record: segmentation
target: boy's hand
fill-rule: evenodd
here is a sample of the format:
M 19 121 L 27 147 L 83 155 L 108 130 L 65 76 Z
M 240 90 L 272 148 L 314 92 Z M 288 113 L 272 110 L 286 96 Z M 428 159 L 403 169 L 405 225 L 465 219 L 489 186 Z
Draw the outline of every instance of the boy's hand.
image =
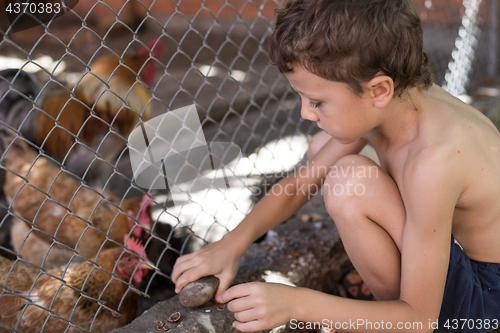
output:
M 176 285 L 175 292 L 179 293 L 185 285 L 202 277 L 212 275 L 218 278 L 220 283 L 216 295 L 216 299 L 227 289 L 237 273 L 239 266 L 239 262 L 243 253 L 236 249 L 238 243 L 225 238 L 208 245 L 195 252 L 178 258 L 174 266 L 172 273 L 172 280 Z
M 221 298 L 217 299 L 221 303 L 229 302 L 226 308 L 235 313 L 236 321 L 232 325 L 238 330 L 244 332 L 253 332 L 277 327 L 289 321 L 293 318 L 295 308 L 294 303 L 296 298 L 295 295 L 297 288 L 277 283 L 269 283 L 256 282 L 237 285 L 232 287 L 222 294 Z

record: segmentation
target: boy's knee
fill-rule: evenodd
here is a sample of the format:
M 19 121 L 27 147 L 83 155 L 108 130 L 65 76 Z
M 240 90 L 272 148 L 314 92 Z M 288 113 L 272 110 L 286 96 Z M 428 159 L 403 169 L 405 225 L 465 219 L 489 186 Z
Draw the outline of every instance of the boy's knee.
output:
M 341 157 L 331 168 L 327 176 L 327 182 L 333 184 L 341 184 L 349 182 L 351 184 L 363 184 L 372 181 L 378 177 L 381 170 L 379 165 L 368 157 L 356 154 L 352 154 Z
M 324 198 L 327 209 L 331 215 L 336 215 L 340 212 L 350 214 L 358 210 L 360 204 L 369 187 L 371 182 L 379 176 L 380 168 L 375 162 L 368 158 L 360 155 L 347 155 L 338 160 L 336 164 L 331 168 L 324 183 L 323 190 Z
M 340 168 L 344 168 L 344 176 L 347 177 L 352 176 L 352 171 L 349 173 L 347 168 L 354 167 L 349 170 L 361 171 L 357 169 L 365 167 L 376 166 L 377 164 L 371 159 L 365 156 L 357 154 L 351 154 L 342 157 L 335 163 L 334 167 Z

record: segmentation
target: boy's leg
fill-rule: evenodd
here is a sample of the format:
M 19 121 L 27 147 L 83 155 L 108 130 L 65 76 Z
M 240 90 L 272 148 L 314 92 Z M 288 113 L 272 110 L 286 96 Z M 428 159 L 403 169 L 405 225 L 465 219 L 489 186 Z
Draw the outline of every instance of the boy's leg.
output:
M 325 182 L 323 190 L 326 208 L 333 219 L 337 227 L 347 253 L 356 269 L 377 300 L 397 299 L 400 295 L 400 250 L 405 217 L 404 206 L 397 186 L 393 179 L 378 165 L 370 159 L 359 155 L 349 155 L 340 159 L 332 168 Z

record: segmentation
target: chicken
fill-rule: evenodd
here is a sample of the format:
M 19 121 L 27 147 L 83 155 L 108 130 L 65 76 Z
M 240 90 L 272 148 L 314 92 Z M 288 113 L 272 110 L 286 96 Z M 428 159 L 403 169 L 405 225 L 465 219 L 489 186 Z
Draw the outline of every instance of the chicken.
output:
M 74 99 L 71 99 L 67 91 L 51 94 L 44 99 L 48 102 L 42 108 L 50 116 L 40 113 L 39 125 L 36 130 L 36 140 L 49 155 L 56 157 L 59 161 L 63 161 L 67 152 L 72 151 L 74 158 L 69 158 L 65 164 L 68 168 L 77 170 L 82 163 L 82 157 L 90 157 L 83 165 L 88 165 L 95 156 L 83 145 L 72 146 L 75 141 L 73 135 L 77 135 L 81 130 L 80 138 L 82 143 L 99 153 L 104 160 L 111 161 L 125 146 L 126 140 L 131 132 L 139 122 L 141 117 L 145 120 L 150 119 L 152 96 L 149 86 L 154 78 L 154 62 L 149 60 L 149 50 L 144 49 L 134 56 L 123 56 L 120 60 L 118 56 L 111 55 L 99 58 L 90 64 L 90 71 L 85 73 L 74 89 Z M 160 56 L 161 47 L 159 43 L 153 50 L 156 57 Z M 151 48 L 155 41 L 148 44 Z M 78 170 L 77 174 L 82 174 L 82 170 Z M 54 122 L 58 118 L 59 125 Z M 66 107 L 64 103 L 71 103 Z M 138 74 L 142 81 L 138 80 Z M 72 135 L 65 130 L 71 131 Z
M 3 152 L 2 162 L 6 169 L 4 192 L 14 214 L 14 225 L 11 231 L 11 241 L 15 250 L 19 252 L 26 260 L 46 268 L 54 267 L 66 263 L 78 254 L 73 260 L 80 261 L 94 256 L 101 247 L 105 249 L 122 243 L 123 236 L 131 234 L 141 237 L 150 229 L 152 221 L 145 213 L 149 204 L 144 198 L 132 198 L 121 201 L 110 193 L 89 188 L 46 158 L 38 154 L 35 150 L 30 148 L 24 138 L 20 137 L 13 131 L 3 128 L 0 132 L 0 147 Z M 105 242 L 108 238 L 113 241 Z
M 150 119 L 152 97 L 150 87 L 155 75 L 155 62 L 150 59 L 150 49 L 144 48 L 136 55 L 125 55 L 120 58 L 113 54 L 93 60 L 89 67 L 90 71 L 82 73 L 82 78 L 75 87 L 66 87 L 54 80 L 49 81 L 41 91 L 35 77 L 20 70 L 11 69 L 0 72 L 0 120 L 20 131 L 20 133 L 41 148 L 47 154 L 63 164 L 73 173 L 81 177 L 91 172 L 92 176 L 102 178 L 100 183 L 105 183 L 110 174 L 108 166 L 106 174 L 102 173 L 102 164 L 111 163 L 122 153 L 129 135 L 141 119 L 146 120 Z M 151 49 L 156 59 L 160 57 L 162 48 L 159 41 L 154 40 L 147 45 Z M 89 165 L 95 168 L 88 172 Z M 35 98 L 37 107 L 33 107 Z M 107 161 L 99 163 L 100 159 Z
M 151 92 L 148 86 L 152 84 L 155 75 L 154 66 L 154 61 L 149 61 L 149 51 L 144 48 L 135 56 L 126 56 L 120 57 L 112 55 L 99 58 L 90 64 L 90 71 L 85 74 L 74 90 L 82 101 L 94 109 L 97 115 L 108 123 L 117 127 L 119 133 L 130 133 L 135 127 L 139 120 L 139 115 L 148 120 L 151 112 Z M 148 48 L 152 49 L 155 58 L 159 58 L 161 54 L 161 44 L 154 40 L 147 44 Z M 144 83 L 136 79 L 138 74 Z M 123 101 L 128 102 L 124 106 Z
M 74 250 L 66 245 L 56 241 L 51 238 L 51 243 L 38 236 L 32 229 L 31 225 L 14 216 L 12 218 L 11 241 L 13 248 L 27 260 L 40 266 L 46 267 L 55 267 L 69 263 L 74 256 Z M 128 214 L 127 218 L 132 235 L 144 242 L 149 238 L 149 232 L 143 229 L 151 229 L 153 224 L 150 211 L 151 199 L 145 194 L 142 199 L 138 198 L 129 199 L 124 201 L 121 208 Z M 142 227 L 135 224 L 136 219 Z M 73 259 L 78 261 L 82 259 L 77 257 Z
M 95 136 L 102 140 L 107 135 L 117 136 L 110 133 L 109 126 L 113 127 L 114 131 L 126 139 L 138 123 L 141 117 L 145 120 L 150 119 L 151 109 L 151 91 L 148 86 L 152 84 L 155 75 L 154 66 L 154 61 L 149 61 L 149 50 L 144 48 L 136 56 L 123 56 L 120 60 L 118 56 L 111 55 L 99 58 L 90 64 L 90 71 L 84 74 L 82 79 L 75 88 L 75 97 L 95 112 L 87 120 L 83 127 L 83 136 L 86 140 L 87 145 L 96 151 L 100 142 L 93 142 Z M 50 133 L 55 124 L 53 120 L 49 118 L 47 126 L 40 126 L 37 130 L 37 142 L 42 142 Z M 152 49 L 156 58 L 160 58 L 161 50 L 161 43 L 154 47 L 156 41 L 152 40 L 147 46 Z M 53 108 L 49 112 L 55 119 L 59 114 L 60 108 Z M 125 141 L 122 141 L 121 146 L 125 146 Z M 116 136 L 112 142 L 119 140 Z M 138 80 L 138 74 L 142 81 Z M 61 159 L 65 156 L 57 156 Z M 60 123 L 64 127 L 65 123 Z
M 73 261 L 78 262 L 82 261 L 82 257 L 75 257 L 75 253 L 74 249 L 50 237 L 51 242 L 37 235 L 40 233 L 34 230 L 31 225 L 14 216 L 12 219 L 12 226 L 10 231 L 12 248 L 16 251 L 26 260 L 37 265 L 49 268 L 61 266 Z M 147 210 L 151 202 L 149 199 L 143 206 L 144 199 L 147 198 L 146 194 L 139 204 L 138 198 L 134 198 L 124 201 L 122 208 L 127 211 L 128 216 L 136 216 L 135 219 L 127 216 L 128 223 L 132 234 L 146 242 L 149 237 L 149 232 L 143 230 L 143 228 L 150 229 L 153 222 Z M 136 219 L 143 227 L 135 226 Z M 81 255 L 89 252 L 85 250 L 79 251 Z M 75 234 L 75 238 L 80 237 Z
M 0 298 L 0 332 L 12 332 L 2 327 L 15 328 L 22 333 L 45 332 L 81 332 L 81 328 L 97 333 L 110 331 L 127 324 L 135 318 L 138 304 L 138 295 L 131 287 L 137 289 L 146 274 L 146 270 L 151 268 L 141 244 L 132 238 L 125 236 L 123 240 L 127 248 L 118 247 L 102 250 L 91 260 L 67 267 L 56 268 L 46 271 L 21 260 L 13 261 L 0 257 L 0 285 L 4 288 Z

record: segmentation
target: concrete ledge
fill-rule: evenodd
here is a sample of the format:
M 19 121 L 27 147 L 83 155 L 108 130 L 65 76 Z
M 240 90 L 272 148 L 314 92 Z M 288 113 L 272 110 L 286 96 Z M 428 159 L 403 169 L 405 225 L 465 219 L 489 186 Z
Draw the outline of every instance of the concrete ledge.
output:
M 241 261 L 241 266 L 234 284 L 256 281 L 266 281 L 281 282 L 337 294 L 337 285 L 344 273 L 348 272 L 352 267 L 342 245 L 336 228 L 333 222 L 326 212 L 321 197 L 314 199 L 305 206 L 291 219 L 269 232 L 265 240 L 259 244 L 253 244 Z M 166 331 L 158 328 L 164 325 L 169 328 L 168 333 L 232 333 L 239 332 L 231 326 L 235 316 L 225 308 L 223 309 L 212 301 L 199 308 L 191 309 L 183 306 L 176 296 L 165 301 L 158 303 L 128 325 L 112 331 L 114 333 L 145 333 Z M 176 323 L 168 322 L 167 317 L 176 312 L 180 312 L 182 318 Z M 273 333 L 290 331 L 286 326 L 272 330 Z

